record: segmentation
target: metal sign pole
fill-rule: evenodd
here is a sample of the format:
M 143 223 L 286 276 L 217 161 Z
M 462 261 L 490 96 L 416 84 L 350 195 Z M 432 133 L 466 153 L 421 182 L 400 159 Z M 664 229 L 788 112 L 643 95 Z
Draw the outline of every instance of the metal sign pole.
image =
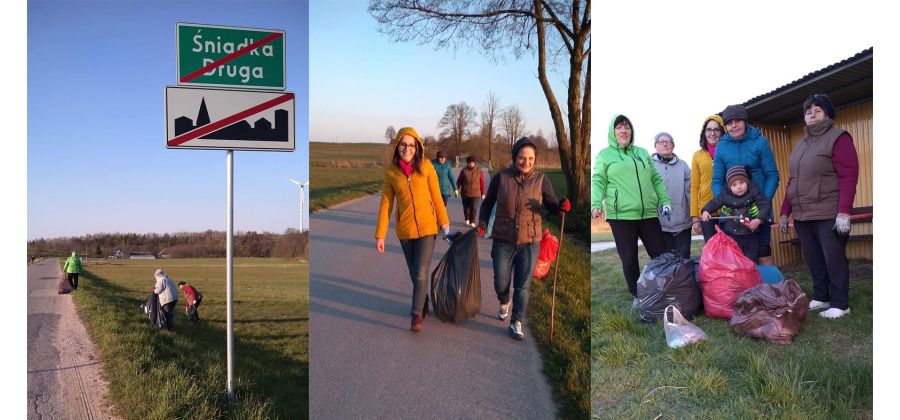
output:
M 234 400 L 233 361 L 233 150 L 227 150 L 227 208 L 226 213 L 227 217 L 226 250 L 226 257 L 227 311 L 227 380 L 226 384 L 229 402 Z

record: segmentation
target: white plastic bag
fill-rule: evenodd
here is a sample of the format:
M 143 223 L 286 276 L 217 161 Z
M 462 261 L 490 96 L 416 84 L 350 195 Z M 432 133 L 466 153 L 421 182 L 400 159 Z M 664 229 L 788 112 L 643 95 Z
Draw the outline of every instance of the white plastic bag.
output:
M 698 327 L 685 319 L 677 308 L 673 305 L 669 305 L 664 312 L 663 321 L 667 344 L 670 348 L 677 348 L 687 344 L 699 341 L 705 338 L 705 333 Z M 670 309 L 673 315 L 671 322 L 669 315 Z

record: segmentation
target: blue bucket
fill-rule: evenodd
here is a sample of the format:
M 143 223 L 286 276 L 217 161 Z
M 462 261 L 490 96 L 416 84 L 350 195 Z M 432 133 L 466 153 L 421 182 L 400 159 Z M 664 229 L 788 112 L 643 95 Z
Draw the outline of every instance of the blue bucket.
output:
M 756 265 L 756 267 L 760 273 L 763 282 L 769 284 L 775 284 L 779 283 L 784 280 L 784 276 L 776 266 L 770 265 Z

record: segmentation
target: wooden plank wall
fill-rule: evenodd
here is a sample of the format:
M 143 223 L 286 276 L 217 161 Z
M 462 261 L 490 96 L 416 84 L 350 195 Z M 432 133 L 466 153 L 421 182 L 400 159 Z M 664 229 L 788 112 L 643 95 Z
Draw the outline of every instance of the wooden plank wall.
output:
M 870 100 L 837 110 L 835 121 L 835 125 L 846 130 L 853 137 L 859 159 L 860 171 L 854 203 L 854 207 L 873 206 L 873 104 Z M 805 124 L 801 117 L 801 112 L 798 107 L 798 120 L 787 127 L 768 125 L 757 126 L 769 140 L 780 174 L 780 183 L 773 201 L 776 222 L 780 212 L 780 208 L 789 177 L 788 160 L 793 147 L 802 137 Z M 776 229 L 772 233 L 773 255 L 776 265 L 783 266 L 801 258 L 799 246 L 791 244 L 780 244 L 780 241 L 788 240 L 796 237 L 792 231 L 785 235 Z M 847 258 L 865 259 L 872 260 L 872 240 L 851 240 L 847 248 Z M 873 234 L 873 227 L 871 222 L 852 224 L 851 235 Z

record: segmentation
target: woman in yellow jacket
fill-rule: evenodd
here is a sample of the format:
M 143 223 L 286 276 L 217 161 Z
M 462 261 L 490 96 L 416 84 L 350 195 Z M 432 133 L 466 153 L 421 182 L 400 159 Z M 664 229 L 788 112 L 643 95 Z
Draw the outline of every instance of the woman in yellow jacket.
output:
M 690 212 L 693 223 L 693 231 L 698 234 L 702 233 L 706 242 L 715 234 L 715 221 L 703 222 L 700 217 L 703 207 L 714 198 L 711 187 L 712 183 L 712 167 L 716 146 L 724 130 L 725 125 L 723 119 L 717 115 L 711 115 L 705 119 L 700 136 L 700 150 L 694 153 L 692 161 L 690 204 Z
M 416 130 L 410 127 L 404 127 L 398 131 L 392 155 L 392 162 L 386 169 L 376 231 L 376 248 L 379 253 L 384 253 L 384 242 L 393 206 L 396 200 L 396 224 L 395 229 L 404 254 L 413 285 L 411 331 L 420 333 L 424 327 L 424 317 L 427 313 L 427 283 L 434 246 L 439 225 L 445 236 L 449 233 L 449 219 L 443 202 L 436 172 L 430 161 L 425 158 L 424 144 Z

